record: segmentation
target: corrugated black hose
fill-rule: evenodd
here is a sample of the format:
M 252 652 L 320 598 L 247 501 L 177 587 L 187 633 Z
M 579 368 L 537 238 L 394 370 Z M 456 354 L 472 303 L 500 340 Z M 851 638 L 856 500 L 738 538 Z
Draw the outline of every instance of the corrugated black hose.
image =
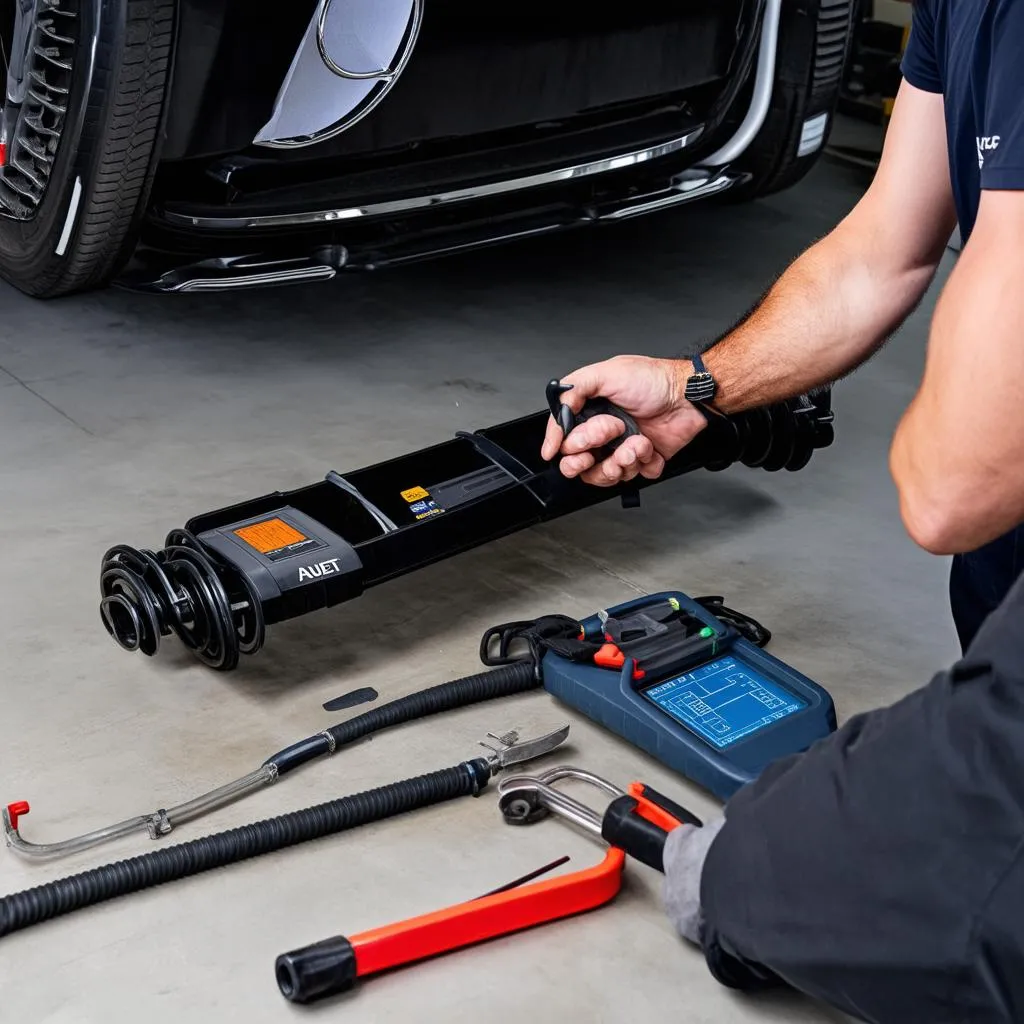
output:
M 279 775 L 283 775 L 305 763 L 380 730 L 472 704 L 511 695 L 540 687 L 541 681 L 536 663 L 532 660 L 523 660 L 484 672 L 440 684 L 384 704 L 289 746 L 270 757 L 263 763 L 276 765 Z
M 487 786 L 492 771 L 486 759 L 475 759 L 450 768 L 395 783 L 104 866 L 0 898 L 0 937 L 91 905 L 380 820 L 464 796 L 476 795 Z

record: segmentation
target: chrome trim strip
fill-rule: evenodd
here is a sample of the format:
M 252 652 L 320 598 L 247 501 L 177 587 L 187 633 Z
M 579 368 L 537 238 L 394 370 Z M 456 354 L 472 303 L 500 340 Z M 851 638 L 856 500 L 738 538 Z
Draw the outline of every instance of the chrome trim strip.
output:
M 693 144 L 704 133 L 702 125 L 680 137 L 654 146 L 555 170 L 434 194 L 369 204 L 361 206 L 287 214 L 246 217 L 199 217 L 171 212 L 161 212 L 162 219 L 169 223 L 192 227 L 236 230 L 242 229 L 312 226 L 342 221 L 414 211 L 448 205 L 606 173 L 634 166 L 680 152 Z
M 248 275 L 239 275 L 191 280 L 168 290 L 185 293 L 211 292 L 257 288 L 306 282 L 331 280 L 338 274 L 336 269 L 327 265 L 320 267 L 286 270 L 274 270 Z
M 631 205 L 626 204 L 600 216 L 600 220 L 619 221 L 683 204 L 701 198 L 723 192 L 737 183 L 737 177 L 722 174 L 693 181 L 682 181 L 674 182 L 671 188 L 666 194 L 637 202 Z
M 773 92 L 781 16 L 782 0 L 767 0 L 764 12 L 758 58 L 751 104 L 744 119 L 734 135 L 718 150 L 703 161 L 704 166 L 721 167 L 733 162 L 742 155 L 758 135 L 767 117 Z

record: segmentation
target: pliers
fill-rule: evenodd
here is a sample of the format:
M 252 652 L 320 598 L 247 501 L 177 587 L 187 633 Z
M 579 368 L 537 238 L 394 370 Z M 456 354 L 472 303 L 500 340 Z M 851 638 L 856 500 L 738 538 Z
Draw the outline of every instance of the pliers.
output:
M 610 844 L 601 863 L 563 876 L 501 890 L 480 898 L 346 938 L 339 936 L 276 957 L 275 974 L 281 994 L 291 1002 L 310 1003 L 351 989 L 361 978 L 597 908 L 611 901 L 620 891 L 627 854 L 658 871 L 663 870 L 662 851 L 669 832 L 683 825 L 702 826 L 693 814 L 638 781 L 631 784 L 625 790 L 590 772 L 570 766 L 558 766 L 538 776 L 521 775 L 507 778 L 499 784 L 499 807 L 507 824 L 528 825 L 554 814 Z M 555 788 L 556 782 L 567 779 L 588 783 L 613 798 L 602 814 Z

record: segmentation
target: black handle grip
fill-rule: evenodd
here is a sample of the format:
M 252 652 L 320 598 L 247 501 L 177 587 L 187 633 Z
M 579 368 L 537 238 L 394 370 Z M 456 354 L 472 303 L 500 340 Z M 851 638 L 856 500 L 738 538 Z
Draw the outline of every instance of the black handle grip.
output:
M 356 984 L 357 968 L 355 953 L 352 946 L 346 938 L 339 936 L 278 956 L 275 962 L 275 976 L 281 993 L 288 1001 L 303 1004 L 317 1001 L 349 990 Z
M 663 852 L 667 834 L 663 829 L 637 814 L 637 801 L 632 796 L 622 796 L 612 802 L 605 813 L 602 824 L 602 837 L 611 845 L 617 847 L 633 858 L 660 872 L 664 871 Z
M 624 410 L 607 399 L 599 397 L 588 400 L 579 414 L 576 413 L 561 401 L 561 396 L 572 389 L 572 385 L 563 385 L 557 380 L 551 380 L 546 387 L 547 402 L 552 416 L 558 424 L 564 436 L 568 436 L 576 426 L 596 416 L 605 415 L 618 419 L 624 426 L 624 432 L 596 453 L 597 460 L 601 461 L 617 448 L 629 437 L 639 435 L 641 431 L 634 418 Z
M 629 856 L 659 871 L 664 873 L 663 854 L 668 832 L 638 814 L 638 802 L 633 796 L 625 795 L 612 801 L 605 813 L 602 823 L 602 836 L 609 844 L 622 850 Z M 643 789 L 643 797 L 670 814 L 682 824 L 702 828 L 702 822 L 688 810 L 645 785 Z

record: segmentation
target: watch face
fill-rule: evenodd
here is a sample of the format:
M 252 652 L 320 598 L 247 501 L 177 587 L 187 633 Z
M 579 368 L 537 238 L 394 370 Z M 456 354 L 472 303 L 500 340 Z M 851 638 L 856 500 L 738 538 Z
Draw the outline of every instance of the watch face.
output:
M 696 373 L 688 379 L 685 390 L 685 397 L 691 401 L 706 401 L 715 396 L 716 384 L 710 372 Z

